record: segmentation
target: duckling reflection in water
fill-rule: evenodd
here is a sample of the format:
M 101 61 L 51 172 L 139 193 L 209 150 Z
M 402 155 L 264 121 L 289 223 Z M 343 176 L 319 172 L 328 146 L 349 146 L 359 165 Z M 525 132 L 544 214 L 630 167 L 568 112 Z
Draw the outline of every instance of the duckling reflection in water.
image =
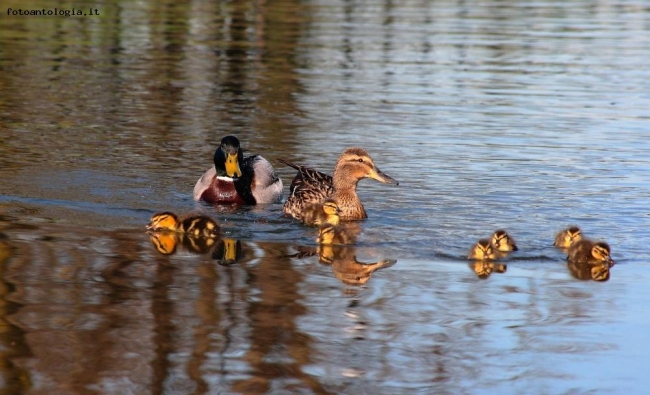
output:
M 320 225 L 329 224 L 335 226 L 339 225 L 340 221 L 340 215 L 341 211 L 335 199 L 329 198 L 320 203 L 316 203 L 305 206 L 302 218 L 303 223 L 307 225 Z
M 482 260 L 478 261 L 470 262 L 469 266 L 480 279 L 485 279 L 489 277 L 493 272 L 500 273 L 505 273 L 507 269 L 506 265 L 500 263 Z
M 318 249 L 319 260 L 321 263 L 331 265 L 332 270 L 336 278 L 345 284 L 352 285 L 363 285 L 367 283 L 374 272 L 381 269 L 393 266 L 397 261 L 393 259 L 385 259 L 372 263 L 367 263 L 358 261 L 356 255 L 356 248 L 347 246 L 321 245 Z
M 575 242 L 569 247 L 568 252 L 567 260 L 572 262 L 598 264 L 605 263 L 611 266 L 615 264 L 611 257 L 611 251 L 610 246 L 606 243 L 601 241 L 597 242 L 586 239 L 582 239 L 582 240 Z
M 242 249 L 240 241 L 238 240 L 227 238 L 218 241 L 213 251 L 212 256 L 213 259 L 217 260 L 218 264 L 223 266 L 227 266 L 235 264 L 240 258 L 242 254 Z
M 582 239 L 582 234 L 580 228 L 576 226 L 572 226 L 559 232 L 555 237 L 554 246 L 559 248 L 566 249 L 570 247 L 574 243 Z
M 210 251 L 214 246 L 217 240 L 217 238 L 192 237 L 182 233 L 174 232 L 155 232 L 149 231 L 150 240 L 158 252 L 164 255 L 173 255 L 179 246 L 183 249 L 193 253 L 204 254 Z
M 498 252 L 492 244 L 490 239 L 480 239 L 477 243 L 473 245 L 469 251 L 468 258 L 476 260 L 495 260 L 499 258 Z
M 500 252 L 507 252 L 518 251 L 518 248 L 512 237 L 503 229 L 499 229 L 492 234 L 491 241 L 493 248 Z
M 181 246 L 190 252 L 203 254 L 209 252 L 214 245 L 219 234 L 219 227 L 217 223 L 209 217 L 198 215 L 192 215 L 180 218 L 172 212 L 161 212 L 153 215 L 149 223 L 146 227 L 150 236 L 151 241 L 159 253 L 166 255 L 170 255 L 175 253 L 178 246 Z
M 596 263 L 596 264 L 581 262 L 568 261 L 568 267 L 571 274 L 574 278 L 581 280 L 592 280 L 601 282 L 609 280 L 610 276 L 610 270 L 612 265 L 608 263 Z
M 361 228 L 355 223 L 337 225 L 337 226 L 328 223 L 320 226 L 319 229 L 319 234 L 316 240 L 317 243 L 323 245 L 350 245 L 354 244 Z
M 214 220 L 206 216 L 198 215 L 192 215 L 180 218 L 173 213 L 169 212 L 161 212 L 153 215 L 147 227 L 148 230 L 155 231 L 171 231 L 186 234 L 195 237 L 216 237 L 219 233 L 219 226 Z

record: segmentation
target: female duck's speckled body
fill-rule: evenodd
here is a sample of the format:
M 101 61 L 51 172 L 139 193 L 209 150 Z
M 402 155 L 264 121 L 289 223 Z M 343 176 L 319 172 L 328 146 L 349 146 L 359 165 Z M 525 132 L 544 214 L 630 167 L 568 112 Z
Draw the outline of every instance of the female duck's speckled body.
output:
M 204 173 L 195 186 L 193 195 L 195 200 L 201 200 L 213 204 L 245 204 L 252 205 L 278 202 L 282 198 L 283 188 L 282 181 L 277 175 L 272 165 L 260 155 L 254 155 L 244 158 L 238 138 L 232 136 L 226 136 L 222 140 L 214 155 L 214 166 Z
M 554 243 L 554 246 L 560 248 L 568 248 L 574 243 L 581 240 L 582 236 L 580 228 L 576 226 L 573 226 L 563 230 L 556 235 Z
M 283 160 L 281 162 L 299 171 L 292 183 L 290 189 L 290 195 L 283 207 L 284 214 L 303 221 L 305 207 L 309 204 L 318 203 L 329 197 L 333 198 L 338 204 L 341 211 L 340 218 L 345 221 L 358 220 L 367 218 L 366 212 L 356 192 L 358 182 L 364 178 L 372 178 L 383 183 L 398 185 L 397 181 L 380 171 L 366 151 L 357 147 L 345 149 L 338 159 L 332 176 L 317 171 L 304 166 L 299 166 Z
M 610 247 L 607 243 L 601 241 L 597 242 L 586 239 L 582 239 L 582 240 L 575 242 L 569 247 L 568 252 L 567 260 L 571 262 L 596 264 L 605 263 L 612 265 L 615 264 L 610 255 L 611 252 Z

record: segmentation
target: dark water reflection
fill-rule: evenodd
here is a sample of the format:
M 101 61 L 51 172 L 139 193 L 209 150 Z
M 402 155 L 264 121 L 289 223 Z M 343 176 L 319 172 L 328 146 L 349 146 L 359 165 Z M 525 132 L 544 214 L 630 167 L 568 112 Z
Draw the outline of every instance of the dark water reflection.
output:
M 650 8 L 641 2 L 455 1 L 294 0 L 81 2 L 73 6 L 99 8 L 99 17 L 23 17 L 0 14 L 0 351 L 1 393 L 540 393 L 643 393 L 648 387 L 648 271 L 650 167 L 648 35 Z M 264 153 L 287 184 L 295 172 L 276 161 L 282 158 L 330 172 L 339 153 L 347 146 L 363 145 L 381 169 L 401 182 L 396 188 L 365 180 L 358 187 L 368 213 L 353 247 L 317 247 L 316 231 L 281 216 L 281 204 L 247 208 L 211 207 L 192 201 L 192 186 L 210 164 L 215 147 L 225 134 L 237 134 L 248 153 Z M 143 228 L 155 211 L 208 213 L 221 223 L 222 237 L 213 244 L 181 237 L 152 238 Z M 587 237 L 608 240 L 616 267 L 569 265 L 551 243 L 558 229 L 579 224 Z M 516 238 L 520 250 L 494 263 L 469 262 L 464 258 L 471 243 L 501 227 Z M 3 7 L 33 9 L 53 7 L 48 2 L 8 0 Z

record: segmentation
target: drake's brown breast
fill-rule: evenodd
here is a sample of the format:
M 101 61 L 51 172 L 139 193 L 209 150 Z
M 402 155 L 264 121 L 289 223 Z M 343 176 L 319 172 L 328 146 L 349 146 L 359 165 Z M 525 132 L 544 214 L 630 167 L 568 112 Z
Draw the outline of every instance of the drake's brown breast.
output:
M 234 182 L 231 180 L 226 180 L 216 177 L 215 177 L 209 187 L 205 190 L 201 196 L 201 199 L 209 203 L 216 204 L 244 204 L 245 202 L 235 189 Z

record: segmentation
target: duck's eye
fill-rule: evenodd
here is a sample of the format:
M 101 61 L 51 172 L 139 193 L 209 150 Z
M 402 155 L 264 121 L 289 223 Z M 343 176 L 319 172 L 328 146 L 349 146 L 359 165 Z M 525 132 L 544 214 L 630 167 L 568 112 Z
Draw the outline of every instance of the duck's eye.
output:
M 364 162 L 363 158 L 359 158 L 358 161 L 359 163 L 363 163 Z

